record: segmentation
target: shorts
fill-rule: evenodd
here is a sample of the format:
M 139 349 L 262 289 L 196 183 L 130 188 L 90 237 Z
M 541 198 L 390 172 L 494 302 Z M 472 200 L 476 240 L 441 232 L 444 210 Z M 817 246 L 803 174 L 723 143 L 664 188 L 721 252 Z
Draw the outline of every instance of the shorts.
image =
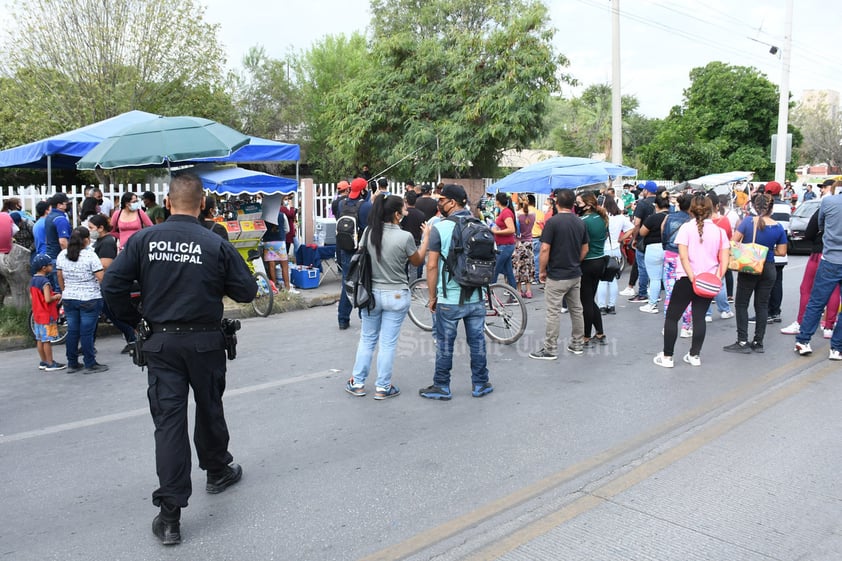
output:
M 288 254 L 287 254 L 285 241 L 274 241 L 270 242 L 264 242 L 264 247 L 263 260 L 269 262 L 274 262 L 289 261 Z
M 47 335 L 47 328 L 48 324 L 44 324 L 34 323 L 34 330 L 35 340 L 38 342 L 52 342 L 56 339 Z

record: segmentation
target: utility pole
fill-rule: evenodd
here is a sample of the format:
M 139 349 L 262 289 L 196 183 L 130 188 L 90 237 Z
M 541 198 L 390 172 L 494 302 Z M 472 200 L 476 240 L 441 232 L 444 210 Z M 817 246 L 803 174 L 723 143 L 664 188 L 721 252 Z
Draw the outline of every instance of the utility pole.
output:
M 788 125 L 789 97 L 789 81 L 791 65 L 793 8 L 793 0 L 786 0 L 786 8 L 785 31 L 782 57 L 782 74 L 779 88 L 780 92 L 778 115 L 777 137 L 775 170 L 774 179 L 783 185 L 786 174 L 786 160 Z
M 612 6 L 611 10 L 612 16 L 612 144 L 611 162 L 618 164 L 622 164 L 622 126 L 621 95 L 620 72 L 620 31 L 619 0 L 612 0 Z

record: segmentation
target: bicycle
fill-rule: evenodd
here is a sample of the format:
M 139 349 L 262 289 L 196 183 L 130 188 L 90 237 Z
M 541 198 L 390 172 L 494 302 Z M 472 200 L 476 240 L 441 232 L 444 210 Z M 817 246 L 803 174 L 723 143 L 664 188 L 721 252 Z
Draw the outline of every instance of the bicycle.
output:
M 527 324 L 527 313 L 525 304 L 521 297 L 513 287 L 504 283 L 494 283 L 488 286 L 485 296 L 486 318 L 484 329 L 485 333 L 491 340 L 503 344 L 510 344 L 518 340 L 524 334 Z M 408 315 L 412 322 L 421 329 L 425 331 L 432 331 L 432 316 L 429 310 L 429 294 L 427 280 L 422 277 L 410 283 L 411 303 Z
M 258 289 L 255 297 L 252 303 L 253 308 L 256 314 L 261 317 L 265 317 L 269 316 L 273 308 L 274 294 L 271 283 L 269 279 L 263 270 L 263 266 L 261 258 L 261 252 L 257 249 L 249 249 L 247 255 L 248 256 L 247 263 L 257 284 Z

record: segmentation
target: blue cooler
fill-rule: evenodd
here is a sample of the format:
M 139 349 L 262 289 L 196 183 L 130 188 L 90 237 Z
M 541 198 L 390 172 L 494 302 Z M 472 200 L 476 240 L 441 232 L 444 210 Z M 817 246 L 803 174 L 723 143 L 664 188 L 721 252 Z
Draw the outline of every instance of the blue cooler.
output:
M 293 285 L 301 289 L 313 289 L 319 286 L 321 272 L 320 269 L 300 267 L 290 267 L 290 280 Z

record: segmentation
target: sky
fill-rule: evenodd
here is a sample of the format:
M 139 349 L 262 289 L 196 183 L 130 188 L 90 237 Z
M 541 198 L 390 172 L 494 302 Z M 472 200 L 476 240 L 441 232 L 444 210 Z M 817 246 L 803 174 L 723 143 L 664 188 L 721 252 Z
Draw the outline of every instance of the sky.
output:
M 640 112 L 649 117 L 664 118 L 672 107 L 681 103 L 684 89 L 688 87 L 690 70 L 716 60 L 735 65 L 755 67 L 777 85 L 782 79 L 782 54 L 784 44 L 786 0 L 618 0 L 620 5 L 621 92 L 638 98 Z M 303 51 L 325 36 L 367 31 L 370 13 L 368 0 L 316 0 L 300 1 L 256 0 L 196 0 L 207 7 L 206 21 L 220 24 L 220 39 L 226 49 L 229 67 L 238 68 L 245 52 L 252 46 L 262 45 L 271 57 L 282 58 L 289 52 Z M 582 84 L 577 88 L 565 87 L 561 93 L 566 97 L 579 94 L 587 85 L 611 82 L 611 2 L 607 0 L 545 0 L 556 32 L 554 47 L 571 61 L 566 71 Z M 828 0 L 794 0 L 790 89 L 794 100 L 800 100 L 806 89 L 830 89 L 842 93 L 842 60 L 834 49 L 835 34 L 842 30 L 842 10 L 834 9 Z M 9 32 L 8 0 L 0 0 L 0 31 Z M 772 45 L 779 47 L 777 56 L 768 53 Z
M 782 79 L 782 58 L 768 53 L 772 45 L 777 46 L 780 55 L 784 43 L 786 0 L 620 0 L 621 92 L 638 98 L 640 112 L 649 117 L 664 118 L 672 106 L 681 104 L 683 90 L 688 87 L 690 70 L 716 60 L 735 65 L 755 67 L 777 85 Z M 201 0 L 207 7 L 206 20 L 221 24 L 220 39 L 226 48 L 230 67 L 237 67 L 248 47 L 261 44 L 270 56 L 280 58 L 288 52 L 305 50 L 324 36 L 357 31 L 366 32 L 370 17 L 369 0 L 313 0 L 302 2 L 279 2 L 275 0 Z M 583 85 L 578 88 L 565 87 L 561 93 L 567 97 L 578 94 L 587 85 L 611 82 L 611 2 L 607 0 L 547 0 L 552 25 L 557 31 L 554 42 L 557 51 L 572 61 L 566 70 Z M 827 0 L 798 0 L 794 2 L 790 91 L 797 101 L 806 89 L 831 89 L 842 93 L 842 61 L 833 45 L 836 33 L 842 28 L 842 10 L 831 9 Z

